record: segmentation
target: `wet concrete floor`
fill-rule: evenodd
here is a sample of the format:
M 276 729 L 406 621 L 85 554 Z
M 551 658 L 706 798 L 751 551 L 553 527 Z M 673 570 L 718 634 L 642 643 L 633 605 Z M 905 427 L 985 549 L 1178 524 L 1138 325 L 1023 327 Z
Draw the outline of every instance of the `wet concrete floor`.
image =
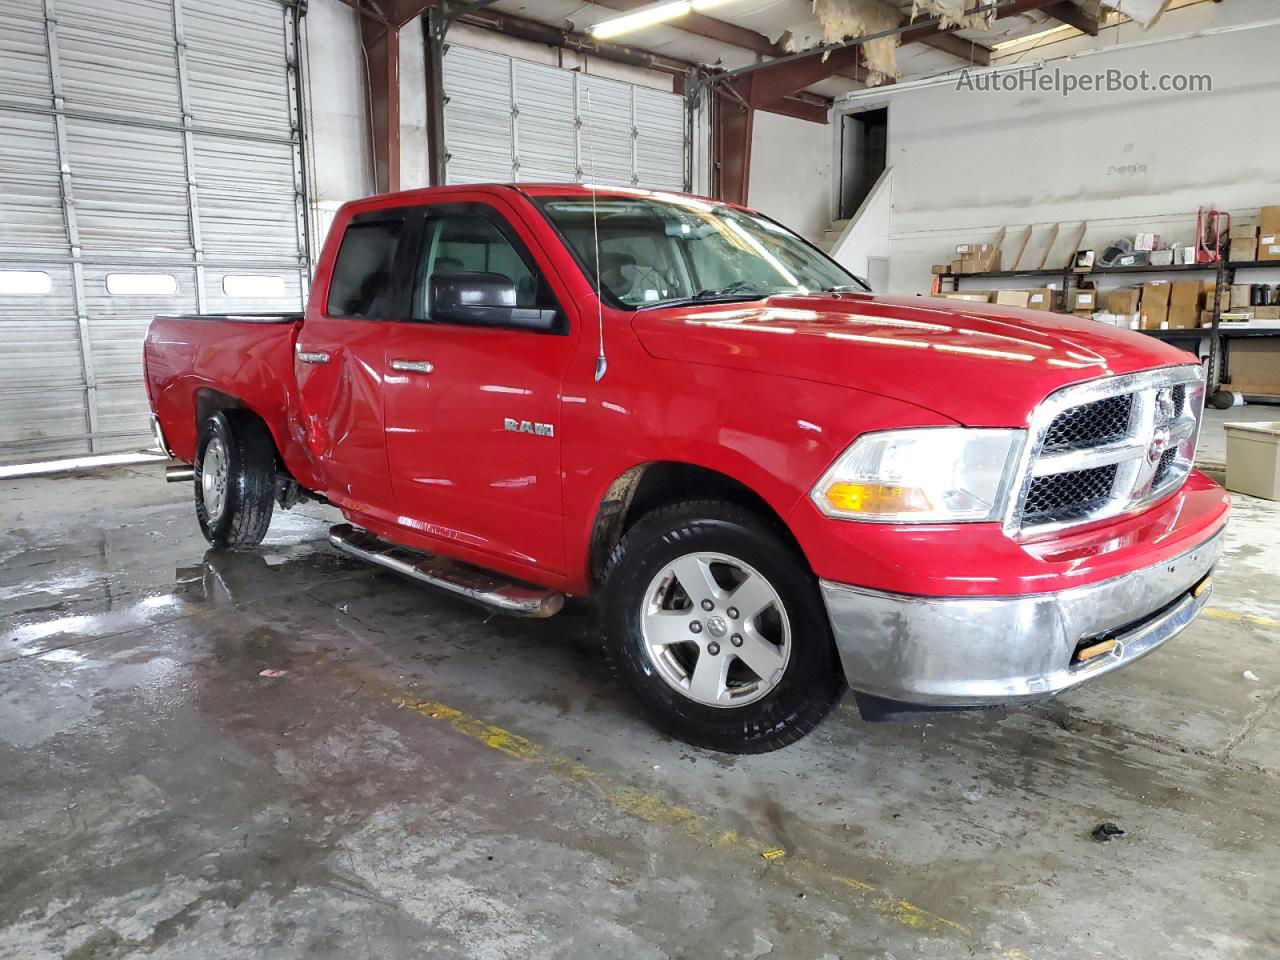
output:
M 162 484 L 159 466 L 0 484 L 0 959 L 131 958 L 708 958 L 1280 958 L 1280 510 L 1240 497 L 1210 613 L 1156 655 L 1049 704 L 1014 713 L 932 716 L 906 723 L 864 725 L 849 699 L 811 737 L 778 754 L 735 758 L 690 748 L 648 728 L 598 657 L 591 610 L 581 603 L 542 623 L 503 619 L 333 553 L 323 535 L 337 515 L 315 505 L 278 516 L 258 553 L 210 552 L 197 530 L 186 486 Z M 1089 836 L 1105 820 L 1126 832 L 1107 844 Z

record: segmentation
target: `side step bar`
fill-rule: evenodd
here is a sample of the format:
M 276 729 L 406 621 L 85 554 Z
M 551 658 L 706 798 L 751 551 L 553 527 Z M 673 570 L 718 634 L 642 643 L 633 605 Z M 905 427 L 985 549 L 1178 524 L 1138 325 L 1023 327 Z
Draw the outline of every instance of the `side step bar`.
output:
M 381 566 L 408 577 L 449 591 L 509 615 L 536 618 L 550 617 L 562 609 L 565 598 L 563 594 L 503 577 L 453 560 L 395 545 L 367 531 L 355 528 L 348 524 L 338 524 L 330 529 L 329 540 L 336 549 L 367 562 Z

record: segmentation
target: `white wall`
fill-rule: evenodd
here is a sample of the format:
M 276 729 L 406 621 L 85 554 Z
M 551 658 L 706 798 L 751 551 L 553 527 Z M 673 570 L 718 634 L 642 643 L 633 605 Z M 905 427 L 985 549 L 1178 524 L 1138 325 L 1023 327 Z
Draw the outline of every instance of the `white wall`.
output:
M 830 223 L 832 186 L 832 125 L 806 121 L 757 110 L 755 114 L 747 204 L 779 221 L 812 241 L 821 240 Z
M 872 276 L 881 272 L 878 268 L 885 265 L 891 254 L 892 202 L 894 177 L 892 168 L 888 168 L 882 174 L 845 229 L 832 245 L 830 255 L 857 276 L 871 282 L 873 289 L 879 290 L 882 283 L 881 276 Z
M 990 240 L 1001 226 L 1090 222 L 1083 246 L 1092 249 L 1141 230 L 1158 232 L 1167 240 L 1192 241 L 1197 209 L 1206 205 L 1249 216 L 1265 203 L 1280 203 L 1280 127 L 1274 110 L 1280 91 L 1280 28 L 1181 41 L 1097 56 L 1062 65 L 1064 73 L 1090 73 L 1115 67 L 1131 72 L 1212 74 L 1212 94 L 1076 93 L 1066 99 L 1051 93 L 960 92 L 949 86 L 901 93 L 889 99 L 889 163 L 894 170 L 890 289 L 895 292 L 927 291 L 931 264 L 952 260 L 956 242 Z M 1233 0 L 1229 4 L 1201 3 L 1170 12 L 1148 33 L 1131 24 L 1105 31 L 1096 42 L 1086 38 L 1043 47 L 1031 57 L 1052 57 L 1100 43 L 1110 45 L 1231 23 L 1248 23 L 1276 16 L 1275 0 Z

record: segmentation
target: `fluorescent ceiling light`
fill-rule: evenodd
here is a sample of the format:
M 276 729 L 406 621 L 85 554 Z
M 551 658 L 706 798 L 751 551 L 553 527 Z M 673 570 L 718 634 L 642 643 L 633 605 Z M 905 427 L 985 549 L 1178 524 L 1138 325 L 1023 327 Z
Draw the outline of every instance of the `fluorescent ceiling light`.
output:
M 588 31 L 594 37 L 604 39 L 664 22 L 694 12 L 699 12 L 731 2 L 731 0 L 660 0 L 617 17 L 610 18 L 592 25 Z

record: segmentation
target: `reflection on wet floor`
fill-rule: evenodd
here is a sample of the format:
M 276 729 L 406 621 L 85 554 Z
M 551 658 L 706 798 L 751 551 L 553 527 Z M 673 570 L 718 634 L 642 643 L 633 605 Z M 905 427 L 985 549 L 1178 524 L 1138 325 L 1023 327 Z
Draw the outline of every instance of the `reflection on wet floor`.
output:
M 848 701 L 813 736 L 780 754 L 733 758 L 690 748 L 653 733 L 602 663 L 591 607 L 580 601 L 549 621 L 509 620 L 334 553 L 323 538 L 332 514 L 318 507 L 279 516 L 262 550 L 242 555 L 207 549 L 184 501 L 148 503 L 126 476 L 119 491 L 97 480 L 95 503 L 60 521 L 9 522 L 0 550 L 0 957 L 93 956 L 661 957 L 665 956 L 910 957 L 1265 956 L 1277 941 L 1278 753 L 1276 634 L 1252 623 L 1205 619 L 1163 652 L 1056 702 L 1025 711 L 864 725 Z M 1247 551 L 1272 533 L 1271 512 L 1244 509 L 1214 605 L 1259 604 L 1278 576 Z M 1106 846 L 1088 836 L 1100 821 L 1117 822 L 1127 833 Z M 56 495 L 78 504 L 73 483 Z

